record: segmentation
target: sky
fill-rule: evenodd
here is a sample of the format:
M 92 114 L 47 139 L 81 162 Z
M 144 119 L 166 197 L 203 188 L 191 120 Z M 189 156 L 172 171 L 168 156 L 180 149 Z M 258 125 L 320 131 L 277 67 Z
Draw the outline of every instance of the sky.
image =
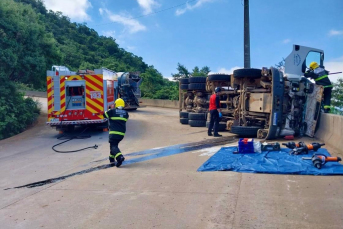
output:
M 233 70 L 244 66 L 243 57 L 244 53 L 243 42 L 244 34 L 243 19 L 244 13 L 243 0 L 122 0 L 44 0 L 46 7 L 54 11 L 60 11 L 70 18 L 72 22 L 85 23 L 101 35 L 113 37 L 122 48 L 138 56 L 142 57 L 144 62 L 155 67 L 165 78 L 170 78 L 172 73 L 176 73 L 177 64 L 181 63 L 191 71 L 196 66 L 201 67 L 208 66 L 213 73 L 232 73 Z M 250 32 L 251 68 L 272 67 L 291 53 L 294 44 L 311 47 L 324 50 L 325 56 L 324 64 L 326 69 L 331 72 L 343 71 L 343 0 L 250 0 Z M 343 74 L 329 76 L 334 82 L 339 77 L 343 78 Z

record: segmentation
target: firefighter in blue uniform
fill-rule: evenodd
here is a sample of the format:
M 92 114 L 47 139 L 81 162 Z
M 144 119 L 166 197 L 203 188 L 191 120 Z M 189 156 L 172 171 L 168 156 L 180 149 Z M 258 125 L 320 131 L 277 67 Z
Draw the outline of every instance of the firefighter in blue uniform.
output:
M 115 101 L 115 108 L 109 110 L 105 112 L 105 116 L 109 121 L 109 133 L 110 153 L 109 160 L 111 164 L 117 164 L 116 165 L 116 167 L 118 167 L 123 163 L 125 159 L 120 150 L 118 146 L 121 140 L 124 138 L 126 130 L 126 123 L 129 117 L 129 116 L 128 112 L 124 110 L 125 104 L 124 100 L 120 98 Z M 115 159 L 117 162 L 115 163 Z
M 307 79 L 308 77 L 312 78 L 315 81 L 317 85 L 319 85 L 323 86 L 324 90 L 324 110 L 325 114 L 330 112 L 331 105 L 330 107 L 331 102 L 331 98 L 332 88 L 333 86 L 330 80 L 329 81 L 328 73 L 325 69 L 319 66 L 317 62 L 312 62 L 309 67 L 310 67 L 310 70 L 305 73 L 304 75 Z

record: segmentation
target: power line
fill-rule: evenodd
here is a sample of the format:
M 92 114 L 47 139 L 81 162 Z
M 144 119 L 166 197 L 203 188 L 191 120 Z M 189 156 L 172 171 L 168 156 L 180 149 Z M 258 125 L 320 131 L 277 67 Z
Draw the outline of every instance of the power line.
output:
M 136 19 L 152 15 L 166 11 L 172 9 L 177 8 L 177 7 L 185 5 L 192 2 L 199 1 L 197 0 L 190 0 L 185 2 L 181 4 L 180 4 L 167 8 L 157 11 L 155 11 L 151 13 L 140 15 L 135 17 L 131 17 L 129 18 L 123 17 L 129 20 Z M 94 25 L 94 26 L 98 26 L 112 24 L 116 22 L 108 22 L 110 23 L 106 23 Z

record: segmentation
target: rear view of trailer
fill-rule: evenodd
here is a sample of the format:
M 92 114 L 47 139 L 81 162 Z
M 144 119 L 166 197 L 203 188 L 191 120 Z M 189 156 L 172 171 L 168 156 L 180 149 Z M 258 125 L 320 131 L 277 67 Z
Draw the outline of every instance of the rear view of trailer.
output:
M 107 69 L 97 69 L 93 71 L 88 70 L 84 71 L 74 72 L 63 66 L 53 66 L 52 70 L 47 72 L 47 87 L 48 109 L 48 120 L 47 124 L 61 130 L 66 130 L 74 128 L 75 125 L 94 125 L 100 128 L 107 128 L 107 119 L 102 115 L 114 101 L 114 82 L 117 76 L 115 72 Z

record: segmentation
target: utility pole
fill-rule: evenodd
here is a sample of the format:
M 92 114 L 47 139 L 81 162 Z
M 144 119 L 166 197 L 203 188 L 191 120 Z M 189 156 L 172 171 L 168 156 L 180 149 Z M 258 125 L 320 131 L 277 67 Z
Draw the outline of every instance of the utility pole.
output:
M 250 31 L 249 12 L 249 0 L 244 0 L 244 68 L 251 68 L 250 61 Z

